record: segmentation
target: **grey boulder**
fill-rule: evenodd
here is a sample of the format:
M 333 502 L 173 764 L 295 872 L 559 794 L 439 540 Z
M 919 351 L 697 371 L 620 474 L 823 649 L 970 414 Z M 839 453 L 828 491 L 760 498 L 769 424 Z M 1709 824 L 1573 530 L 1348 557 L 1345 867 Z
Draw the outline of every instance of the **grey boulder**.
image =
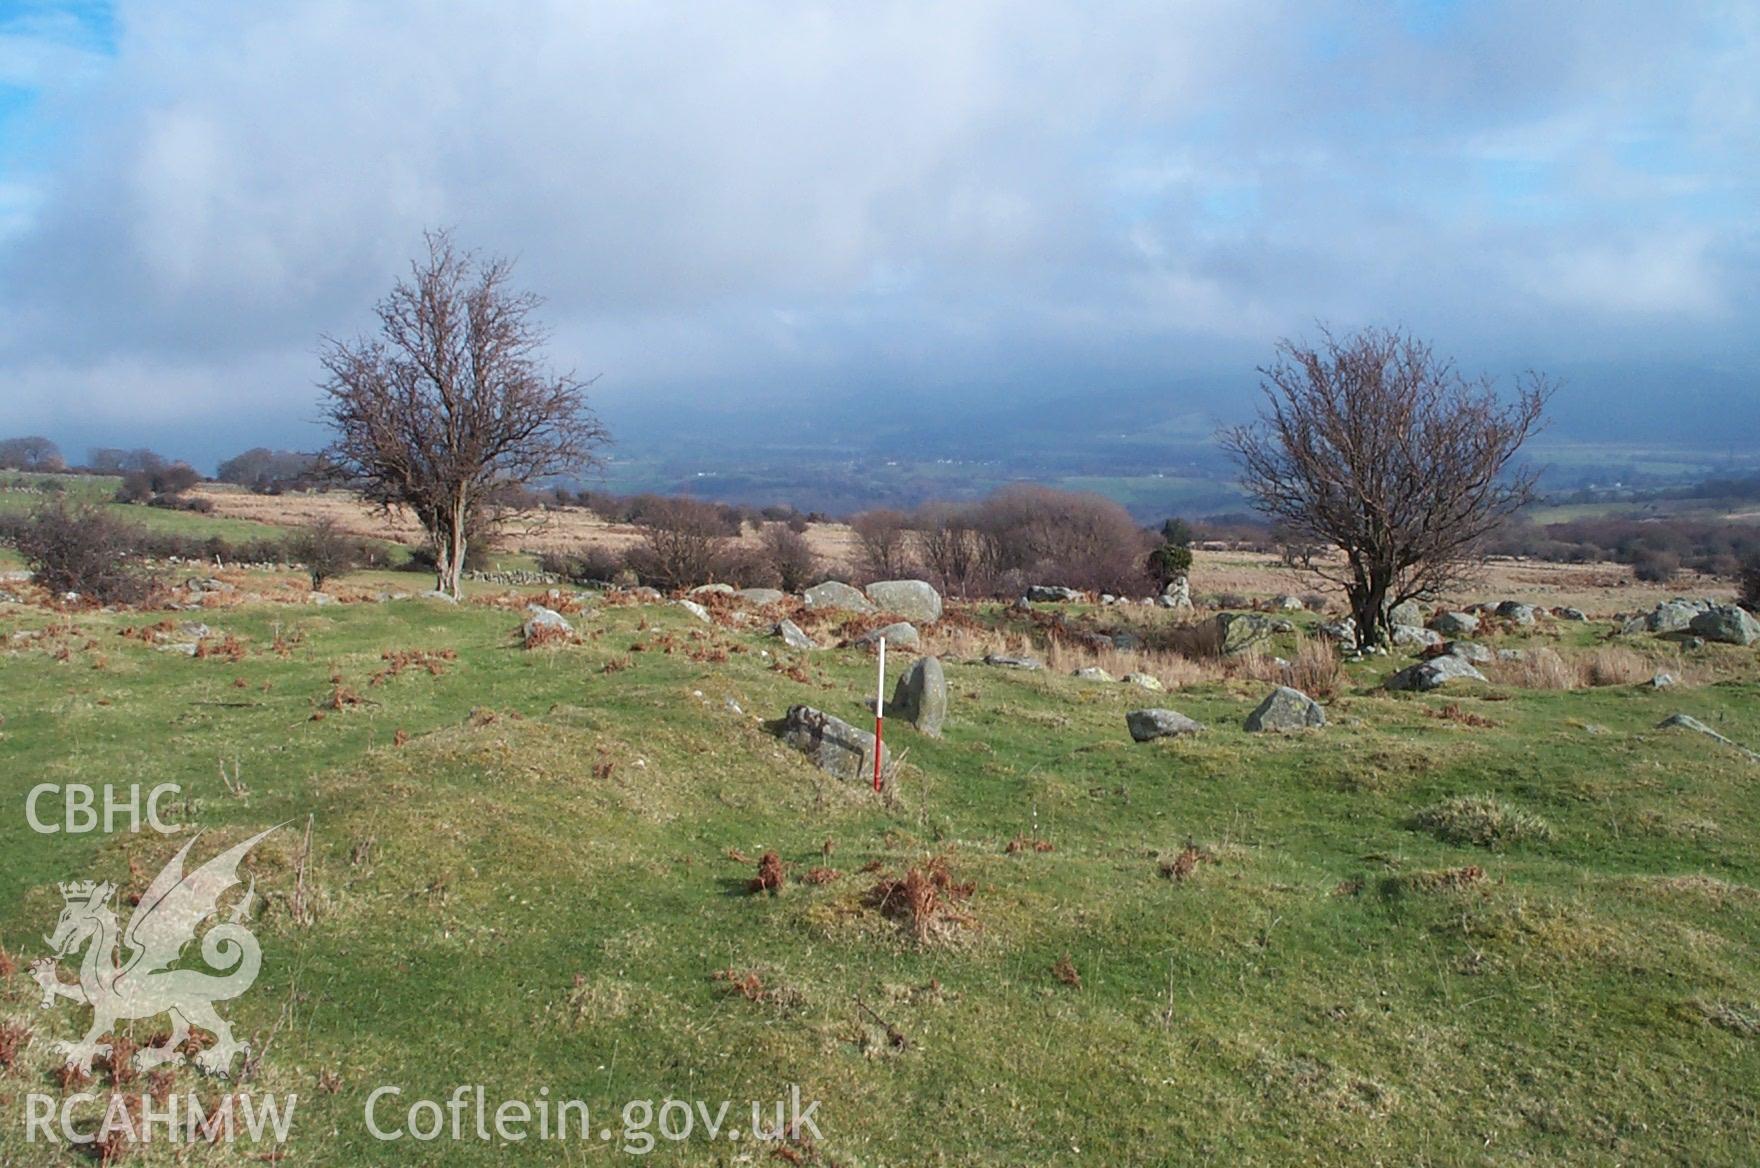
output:
M 522 626 L 522 638 L 529 642 L 547 630 L 554 630 L 563 634 L 573 634 L 573 628 L 560 613 L 546 607 L 534 604 L 527 607 L 528 616 Z
M 931 736 L 939 737 L 948 712 L 949 692 L 943 668 L 937 657 L 923 657 L 914 662 L 897 682 L 890 711 L 912 722 L 918 730 Z
M 802 598 L 809 609 L 837 609 L 863 613 L 874 613 L 876 609 L 863 593 L 850 585 L 837 581 L 828 580 L 805 590 Z
M 873 734 L 856 728 L 840 719 L 809 706 L 797 705 L 789 709 L 782 723 L 781 737 L 784 742 L 803 753 L 822 771 L 848 781 L 860 781 L 872 775 L 876 742 Z M 879 759 L 883 771 L 889 763 L 888 751 L 881 745 Z
M 764 588 L 748 588 L 739 590 L 733 594 L 748 603 L 757 606 L 763 606 L 780 602 L 785 599 L 786 593 L 776 589 Z
M 1434 690 L 1453 680 L 1485 681 L 1484 676 L 1465 659 L 1451 655 L 1443 655 L 1417 663 L 1390 676 L 1385 684 L 1387 689 L 1426 691 Z
M 1450 611 L 1438 614 L 1430 623 L 1433 629 L 1446 637 L 1469 636 L 1478 631 L 1480 624 L 1479 618 L 1472 613 Z
M 1083 593 L 1066 587 L 1045 585 L 1033 585 L 1026 588 L 1025 597 L 1028 601 L 1038 603 L 1060 603 L 1077 602 L 1083 599 Z
M 921 579 L 877 581 L 866 587 L 866 596 L 880 611 L 895 614 L 914 622 L 932 623 L 940 619 L 943 609 L 943 598 L 932 585 Z
M 785 619 L 778 622 L 773 631 L 789 648 L 797 650 L 811 650 L 819 648 L 818 644 L 791 620 Z
M 1130 711 L 1126 716 L 1128 730 L 1135 741 L 1144 742 L 1164 737 L 1173 737 L 1195 735 L 1203 730 L 1203 726 L 1190 718 L 1173 710 L 1157 708 L 1148 708 Z
M 915 650 L 921 647 L 921 640 L 917 629 L 908 622 L 897 622 L 872 630 L 857 638 L 856 643 L 864 645 L 876 645 L 880 639 L 884 638 L 890 648 Z
M 1248 732 L 1290 731 L 1325 726 L 1325 717 L 1322 707 L 1300 690 L 1286 686 L 1278 686 L 1246 718 L 1244 727 Z
M 1746 646 L 1760 640 L 1760 624 L 1746 610 L 1734 605 L 1719 605 L 1711 608 L 1693 617 L 1688 626 L 1692 632 L 1710 641 Z

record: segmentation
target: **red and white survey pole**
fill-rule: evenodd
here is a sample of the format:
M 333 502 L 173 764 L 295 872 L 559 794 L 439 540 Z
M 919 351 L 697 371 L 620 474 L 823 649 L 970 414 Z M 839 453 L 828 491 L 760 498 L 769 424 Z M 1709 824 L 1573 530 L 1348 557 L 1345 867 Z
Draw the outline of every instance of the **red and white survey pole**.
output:
M 882 789 L 883 712 L 884 706 L 886 640 L 881 636 L 878 640 L 878 658 L 875 715 L 875 740 L 873 781 L 873 789 L 879 793 Z

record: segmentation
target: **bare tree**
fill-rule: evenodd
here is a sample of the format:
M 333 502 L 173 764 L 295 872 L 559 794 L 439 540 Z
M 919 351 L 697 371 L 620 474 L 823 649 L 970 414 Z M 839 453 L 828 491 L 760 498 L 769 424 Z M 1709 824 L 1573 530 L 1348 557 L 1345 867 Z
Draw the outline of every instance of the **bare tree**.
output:
M 849 520 L 856 537 L 860 559 L 859 566 L 862 573 L 876 580 L 896 579 L 908 575 L 912 568 L 911 534 L 908 517 L 899 511 L 887 508 L 877 508 L 859 513 Z
M 1243 487 L 1257 508 L 1269 516 L 1290 541 L 1292 563 L 1345 588 L 1363 646 L 1383 641 L 1390 631 L 1388 609 L 1408 599 L 1427 599 L 1462 580 L 1488 536 L 1532 497 L 1535 472 L 1510 470 L 1511 459 L 1540 424 L 1555 383 L 1533 373 L 1520 379 L 1514 399 L 1504 403 L 1486 377 L 1468 383 L 1450 361 L 1436 357 L 1428 345 L 1398 330 L 1370 329 L 1343 339 L 1324 332 L 1318 348 L 1281 340 L 1275 363 L 1260 369 L 1266 405 L 1257 423 L 1224 431 L 1220 439 L 1240 463 Z
M 377 306 L 378 336 L 346 342 L 325 338 L 326 412 L 337 436 L 329 452 L 341 474 L 360 483 L 366 498 L 387 509 L 407 508 L 422 525 L 434 547 L 438 590 L 456 596 L 469 540 L 493 520 L 492 503 L 507 487 L 589 467 L 608 434 L 586 405 L 586 382 L 545 369 L 539 355 L 548 333 L 531 319 L 542 300 L 510 288 L 511 262 L 457 251 L 447 231 L 426 233 L 426 254 Z
M 670 591 L 713 582 L 729 568 L 729 550 L 738 531 L 714 505 L 687 498 L 658 498 L 649 504 L 638 522 L 644 541 L 630 549 L 625 562 L 647 583 Z

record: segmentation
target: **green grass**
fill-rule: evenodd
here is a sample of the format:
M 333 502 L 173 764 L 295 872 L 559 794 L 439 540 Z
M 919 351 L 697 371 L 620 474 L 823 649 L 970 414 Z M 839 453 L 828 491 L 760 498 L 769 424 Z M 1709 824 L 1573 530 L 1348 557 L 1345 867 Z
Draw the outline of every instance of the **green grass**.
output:
M 182 841 L 151 835 L 38 836 L 24 825 L 23 795 L 36 782 L 181 783 L 206 849 L 285 821 L 255 856 L 264 972 L 227 1012 L 242 1033 L 275 1038 L 253 1087 L 300 1094 L 290 1164 L 503 1163 L 496 1144 L 377 1143 L 362 1124 L 367 1092 L 394 1083 L 412 1100 L 481 1082 L 493 1098 L 582 1097 L 603 1109 L 628 1099 L 772 1099 L 793 1083 L 817 1100 L 825 1163 L 1750 1164 L 1759 1139 L 1760 1036 L 1760 769 L 1714 745 L 1653 727 L 1684 709 L 1740 741 L 1760 742 L 1754 653 L 1714 647 L 1704 658 L 1727 680 L 1699 688 L 1388 695 L 1372 687 L 1398 661 L 1362 667 L 1318 733 L 1258 737 L 1239 728 L 1265 687 L 1222 682 L 1164 695 L 951 662 L 952 717 L 940 741 L 888 726 L 888 742 L 909 752 L 894 804 L 811 771 L 758 722 L 805 701 L 860 724 L 873 662 L 849 650 L 811 654 L 804 683 L 768 667 L 778 644 L 751 632 L 706 629 L 675 608 L 606 607 L 575 619 L 584 643 L 531 653 L 515 646 L 516 611 L 412 601 L 314 608 L 265 605 L 199 614 L 249 647 L 240 663 L 162 653 L 117 632 L 158 615 L 80 614 L 67 626 L 38 611 L 9 609 L 0 628 L 52 631 L 1 651 L 0 939 L 22 967 L 0 985 L 0 1017 L 36 1028 L 25 1058 L 0 1080 L 0 1163 L 89 1163 L 21 1142 L 20 1095 L 51 1086 L 49 1045 L 85 1020 L 70 1004 L 40 1015 L 26 971 L 60 907 L 55 881 L 104 877 L 136 890 Z M 871 861 L 894 873 L 933 854 L 974 883 L 970 925 L 924 947 L 862 904 Z M 1459 796 L 1483 796 L 1550 825 L 1493 851 L 1414 827 L 1416 812 Z M 1197 739 L 1132 744 L 1123 714 L 1142 703 L 1176 707 L 1211 727 Z M 829 864 L 844 878 L 767 897 L 743 891 L 761 852 L 775 849 L 794 872 Z M 306 817 L 313 821 L 315 922 L 296 925 L 288 905 Z M 372 685 L 386 650 L 456 650 L 440 675 L 415 668 Z M 699 1140 L 660 1152 L 663 1162 L 724 1163 L 752 1147 Z M 755 971 L 767 992 L 752 1002 L 711 975 Z M 1207 858 L 1182 882 L 1160 872 L 1189 842 Z M 1492 720 L 1487 728 L 1429 715 L 1451 701 Z M 590 1148 L 525 1150 L 535 1161 L 588 1162 Z M 1485 877 L 1456 888 L 1436 875 L 1481 864 Z M 367 702 L 329 710 L 336 677 Z M 237 764 L 248 794 L 230 795 L 218 774 Z M 1055 851 L 1005 851 L 1015 836 L 1047 840 Z M 1065 955 L 1081 976 L 1078 988 L 1051 973 Z M 859 1002 L 906 1036 L 899 1050 Z M 203 1162 L 246 1162 L 248 1146 Z M 164 1147 L 130 1162 L 171 1163 Z

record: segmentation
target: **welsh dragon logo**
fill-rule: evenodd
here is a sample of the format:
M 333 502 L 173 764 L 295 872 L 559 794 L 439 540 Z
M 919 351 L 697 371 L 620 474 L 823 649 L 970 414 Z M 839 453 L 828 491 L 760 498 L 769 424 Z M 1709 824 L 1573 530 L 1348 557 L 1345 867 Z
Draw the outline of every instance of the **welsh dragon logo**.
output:
M 173 1031 L 163 1043 L 139 1049 L 132 1060 L 139 1071 L 184 1060 L 178 1049 L 195 1025 L 216 1035 L 217 1044 L 195 1056 L 196 1065 L 212 1075 L 229 1075 L 233 1056 L 247 1052 L 248 1044 L 235 1039 L 231 1027 L 215 1010 L 215 1003 L 235 999 L 251 987 L 260 969 L 261 951 L 255 937 L 245 926 L 254 896 L 254 881 L 233 905 L 227 919 L 210 927 L 201 938 L 201 958 L 211 969 L 227 971 L 218 976 L 200 969 L 173 968 L 203 922 L 218 913 L 220 896 L 238 882 L 237 866 L 250 849 L 278 828 L 271 828 L 216 856 L 191 873 L 184 873 L 184 858 L 199 836 L 192 838 L 151 881 L 124 929 L 111 905 L 115 885 L 85 881 L 58 886 L 66 903 L 52 935 L 45 939 L 55 954 L 32 963 L 32 975 L 45 992 L 40 1007 L 50 1009 L 59 996 L 92 1006 L 93 1022 L 83 1040 L 58 1044 L 69 1065 L 89 1074 L 94 1055 L 109 1055 L 111 1046 L 98 1041 L 119 1021 L 169 1015 Z M 85 946 L 76 984 L 60 981 L 56 962 Z

